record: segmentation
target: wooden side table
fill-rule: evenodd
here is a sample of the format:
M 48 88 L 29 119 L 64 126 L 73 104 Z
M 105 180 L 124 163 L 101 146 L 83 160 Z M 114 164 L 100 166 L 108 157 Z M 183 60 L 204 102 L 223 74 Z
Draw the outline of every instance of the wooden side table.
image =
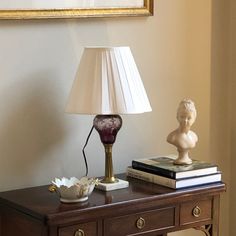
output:
M 127 179 L 130 183 L 129 188 L 106 192 L 98 190 L 94 190 L 88 201 L 83 203 L 67 204 L 60 203 L 58 194 L 48 192 L 48 186 L 43 186 L 9 191 L 0 193 L 0 236 L 108 236 L 142 235 L 149 236 L 167 236 L 167 233 L 190 228 L 194 228 L 202 231 L 207 236 L 219 236 L 219 212 L 220 194 L 226 190 L 225 184 L 220 182 L 212 184 L 176 190 L 153 184 L 127 177 L 123 173 L 119 178 Z

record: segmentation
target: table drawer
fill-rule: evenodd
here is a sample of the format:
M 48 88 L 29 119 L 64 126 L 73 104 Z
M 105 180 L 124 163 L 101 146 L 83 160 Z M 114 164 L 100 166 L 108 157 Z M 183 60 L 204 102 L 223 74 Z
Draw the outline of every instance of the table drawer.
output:
M 204 200 L 191 202 L 188 202 L 181 204 L 180 211 L 180 225 L 184 225 L 194 223 L 200 221 L 210 220 L 212 217 L 212 199 L 208 199 Z
M 123 236 L 132 234 L 133 235 L 151 231 L 157 231 L 161 229 L 174 227 L 175 223 L 175 207 L 170 207 L 172 208 L 168 208 L 150 211 L 143 212 L 135 214 L 118 217 L 107 219 L 104 220 L 104 236 Z
M 96 236 L 98 234 L 97 231 L 97 222 L 90 222 L 86 223 L 80 224 L 64 227 L 59 228 L 59 236 Z

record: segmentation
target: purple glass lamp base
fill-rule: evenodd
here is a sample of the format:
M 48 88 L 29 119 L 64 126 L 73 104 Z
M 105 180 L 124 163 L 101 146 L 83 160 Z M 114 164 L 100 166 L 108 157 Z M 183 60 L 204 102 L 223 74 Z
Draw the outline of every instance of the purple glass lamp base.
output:
M 118 115 L 97 115 L 94 119 L 93 124 L 95 128 L 98 132 L 100 136 L 101 142 L 103 143 L 105 150 L 105 176 L 103 180 L 100 182 L 107 183 L 115 183 L 118 181 L 114 176 L 113 172 L 112 153 L 112 147 L 116 139 L 116 136 L 122 125 L 122 118 Z

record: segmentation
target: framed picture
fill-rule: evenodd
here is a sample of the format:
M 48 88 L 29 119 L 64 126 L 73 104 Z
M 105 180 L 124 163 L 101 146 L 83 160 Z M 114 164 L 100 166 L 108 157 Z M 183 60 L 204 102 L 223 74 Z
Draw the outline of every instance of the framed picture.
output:
M 99 17 L 108 17 L 131 16 L 144 16 L 153 15 L 154 0 L 0 0 L 0 19 L 37 19 L 60 18 L 76 18 Z

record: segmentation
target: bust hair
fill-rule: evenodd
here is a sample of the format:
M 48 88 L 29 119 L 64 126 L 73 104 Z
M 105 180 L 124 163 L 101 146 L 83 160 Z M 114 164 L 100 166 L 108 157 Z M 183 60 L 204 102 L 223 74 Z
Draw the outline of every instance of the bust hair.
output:
M 180 103 L 178 108 L 177 111 L 177 118 L 179 114 L 183 111 L 185 111 L 192 112 L 195 118 L 196 118 L 197 114 L 197 113 L 194 102 L 192 100 L 188 99 L 183 99 Z

